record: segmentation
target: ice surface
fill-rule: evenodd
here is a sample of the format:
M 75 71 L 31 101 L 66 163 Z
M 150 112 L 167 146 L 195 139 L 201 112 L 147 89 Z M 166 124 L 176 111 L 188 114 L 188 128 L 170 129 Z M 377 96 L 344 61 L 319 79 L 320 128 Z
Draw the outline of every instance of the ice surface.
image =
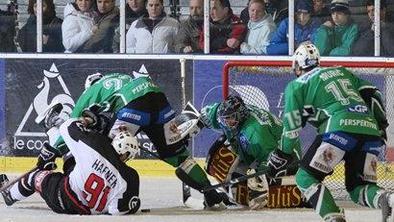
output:
M 220 222 L 246 222 L 250 221 L 263 222 L 318 222 L 323 221 L 310 209 L 289 209 L 252 211 L 246 210 L 236 209 L 221 211 L 212 211 L 196 210 L 184 207 L 181 201 L 182 197 L 181 192 L 181 183 L 175 178 L 161 178 L 143 177 L 141 180 L 141 187 L 140 191 L 142 202 L 141 209 L 150 208 L 152 212 L 146 213 L 139 212 L 135 215 L 121 216 L 110 216 L 106 215 L 92 216 L 84 216 L 62 215 L 54 213 L 49 209 L 37 194 L 25 200 L 17 203 L 10 207 L 6 207 L 2 199 L 0 201 L 0 222 L 73 222 L 77 221 L 98 222 L 134 222 Z M 376 222 L 381 221 L 380 211 L 372 209 L 357 207 L 348 203 L 341 203 L 342 206 L 346 206 L 345 211 L 348 222 Z M 193 192 L 192 196 L 199 199 L 203 198 L 200 194 Z

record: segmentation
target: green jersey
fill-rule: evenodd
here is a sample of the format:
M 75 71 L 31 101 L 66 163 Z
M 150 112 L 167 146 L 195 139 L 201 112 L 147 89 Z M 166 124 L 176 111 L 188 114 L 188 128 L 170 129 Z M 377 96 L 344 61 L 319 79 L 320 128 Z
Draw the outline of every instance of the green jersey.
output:
M 131 76 L 131 75 L 115 73 L 116 74 L 110 74 L 105 76 L 86 90 L 83 93 L 79 98 L 71 114 L 71 117 L 80 117 L 84 109 L 94 105 L 99 105 L 103 109 L 100 111 L 116 112 L 130 102 L 150 92 L 161 92 L 159 88 L 154 84 L 149 76 L 140 74 L 137 76 Z
M 365 87 L 373 86 L 368 82 L 359 78 L 343 67 L 335 67 L 333 68 L 316 68 L 292 81 L 287 86 L 285 92 L 285 106 L 283 120 L 284 130 L 281 141 L 281 149 L 286 153 L 292 153 L 294 147 L 299 147 L 299 131 L 304 127 L 307 122 L 316 127 L 320 135 L 329 132 L 339 131 L 351 133 L 380 136 L 379 127 L 373 113 L 364 101 L 359 92 Z
M 73 118 L 81 117 L 83 110 L 97 104 L 100 108 L 99 112 L 111 112 L 115 113 L 118 111 L 130 102 L 150 92 L 161 92 L 159 88 L 154 84 L 149 76 L 137 73 L 133 73 L 132 75 L 115 73 L 106 75 L 101 79 L 85 90 L 76 103 L 74 108 L 70 116 Z M 60 150 L 61 153 L 66 153 L 68 149 L 60 136 L 55 143 L 55 147 Z
M 216 102 L 215 104 L 204 107 L 201 112 L 203 117 L 203 120 L 209 128 L 218 129 L 222 129 L 235 153 L 240 156 L 240 160 L 249 165 L 255 162 L 260 165 L 265 163 L 268 157 L 269 153 L 278 148 L 283 128 L 282 127 L 282 122 L 275 116 L 269 112 L 254 106 L 246 105 L 247 108 L 250 114 L 248 116 L 245 121 L 242 122 L 237 131 L 232 130 L 220 123 L 217 113 L 217 110 L 220 104 Z

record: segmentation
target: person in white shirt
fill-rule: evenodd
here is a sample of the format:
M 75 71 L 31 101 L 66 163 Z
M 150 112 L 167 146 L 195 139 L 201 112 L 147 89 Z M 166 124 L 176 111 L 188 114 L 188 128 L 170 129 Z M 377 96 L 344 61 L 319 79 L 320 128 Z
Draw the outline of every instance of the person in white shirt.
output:
M 74 52 L 93 35 L 97 28 L 94 24 L 94 13 L 92 9 L 93 0 L 75 0 L 75 2 L 67 4 L 64 10 L 64 20 L 62 24 L 62 39 L 64 48 L 66 53 L 70 53 Z
M 86 118 L 76 119 L 70 118 L 60 128 L 60 133 L 75 159 L 75 165 L 67 173 L 53 172 L 56 167 L 55 160 L 57 156 L 57 150 L 46 143 L 40 154 L 37 165 L 37 169 L 27 174 L 9 188 L 5 188 L 9 178 L 4 174 L 0 175 L 0 188 L 5 189 L 1 193 L 7 206 L 10 206 L 17 201 L 22 200 L 37 192 L 38 192 L 52 210 L 57 213 L 86 215 L 93 214 L 107 214 L 116 215 L 133 214 L 140 208 L 139 189 L 139 175 L 134 169 L 126 165 L 126 161 L 134 157 L 139 151 L 139 146 L 136 138 L 127 131 L 120 132 L 112 141 L 107 137 L 86 128 L 88 119 Z

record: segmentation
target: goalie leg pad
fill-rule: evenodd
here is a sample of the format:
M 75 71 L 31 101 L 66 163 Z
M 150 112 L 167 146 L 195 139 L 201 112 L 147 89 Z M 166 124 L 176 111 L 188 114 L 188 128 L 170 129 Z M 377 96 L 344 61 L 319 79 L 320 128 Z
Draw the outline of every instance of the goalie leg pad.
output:
M 247 180 L 247 184 L 249 191 L 248 206 L 253 210 L 261 209 L 265 207 L 267 205 L 268 201 L 268 194 L 269 188 L 267 179 L 265 175 L 262 175 L 257 177 L 251 178 Z M 256 171 L 252 169 L 248 171 L 248 174 L 254 174 Z
M 230 179 L 230 176 L 234 171 L 237 167 L 239 163 L 239 157 L 233 152 L 229 149 L 224 145 L 224 144 L 219 147 L 213 147 L 214 149 L 215 150 L 211 149 L 209 155 L 207 156 L 206 163 L 206 170 L 208 174 L 212 176 L 221 183 Z

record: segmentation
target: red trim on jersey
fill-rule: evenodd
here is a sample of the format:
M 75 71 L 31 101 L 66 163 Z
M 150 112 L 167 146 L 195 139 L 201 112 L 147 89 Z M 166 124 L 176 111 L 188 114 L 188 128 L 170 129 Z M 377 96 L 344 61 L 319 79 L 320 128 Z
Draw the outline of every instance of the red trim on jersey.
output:
M 74 195 L 72 195 L 73 190 L 70 190 L 69 183 L 69 177 L 66 177 L 64 181 L 64 188 L 65 192 L 69 198 L 75 205 L 76 206 L 82 211 L 79 212 L 83 212 L 80 214 L 91 214 L 90 210 L 85 206 L 81 204 L 79 200 L 75 199 Z

